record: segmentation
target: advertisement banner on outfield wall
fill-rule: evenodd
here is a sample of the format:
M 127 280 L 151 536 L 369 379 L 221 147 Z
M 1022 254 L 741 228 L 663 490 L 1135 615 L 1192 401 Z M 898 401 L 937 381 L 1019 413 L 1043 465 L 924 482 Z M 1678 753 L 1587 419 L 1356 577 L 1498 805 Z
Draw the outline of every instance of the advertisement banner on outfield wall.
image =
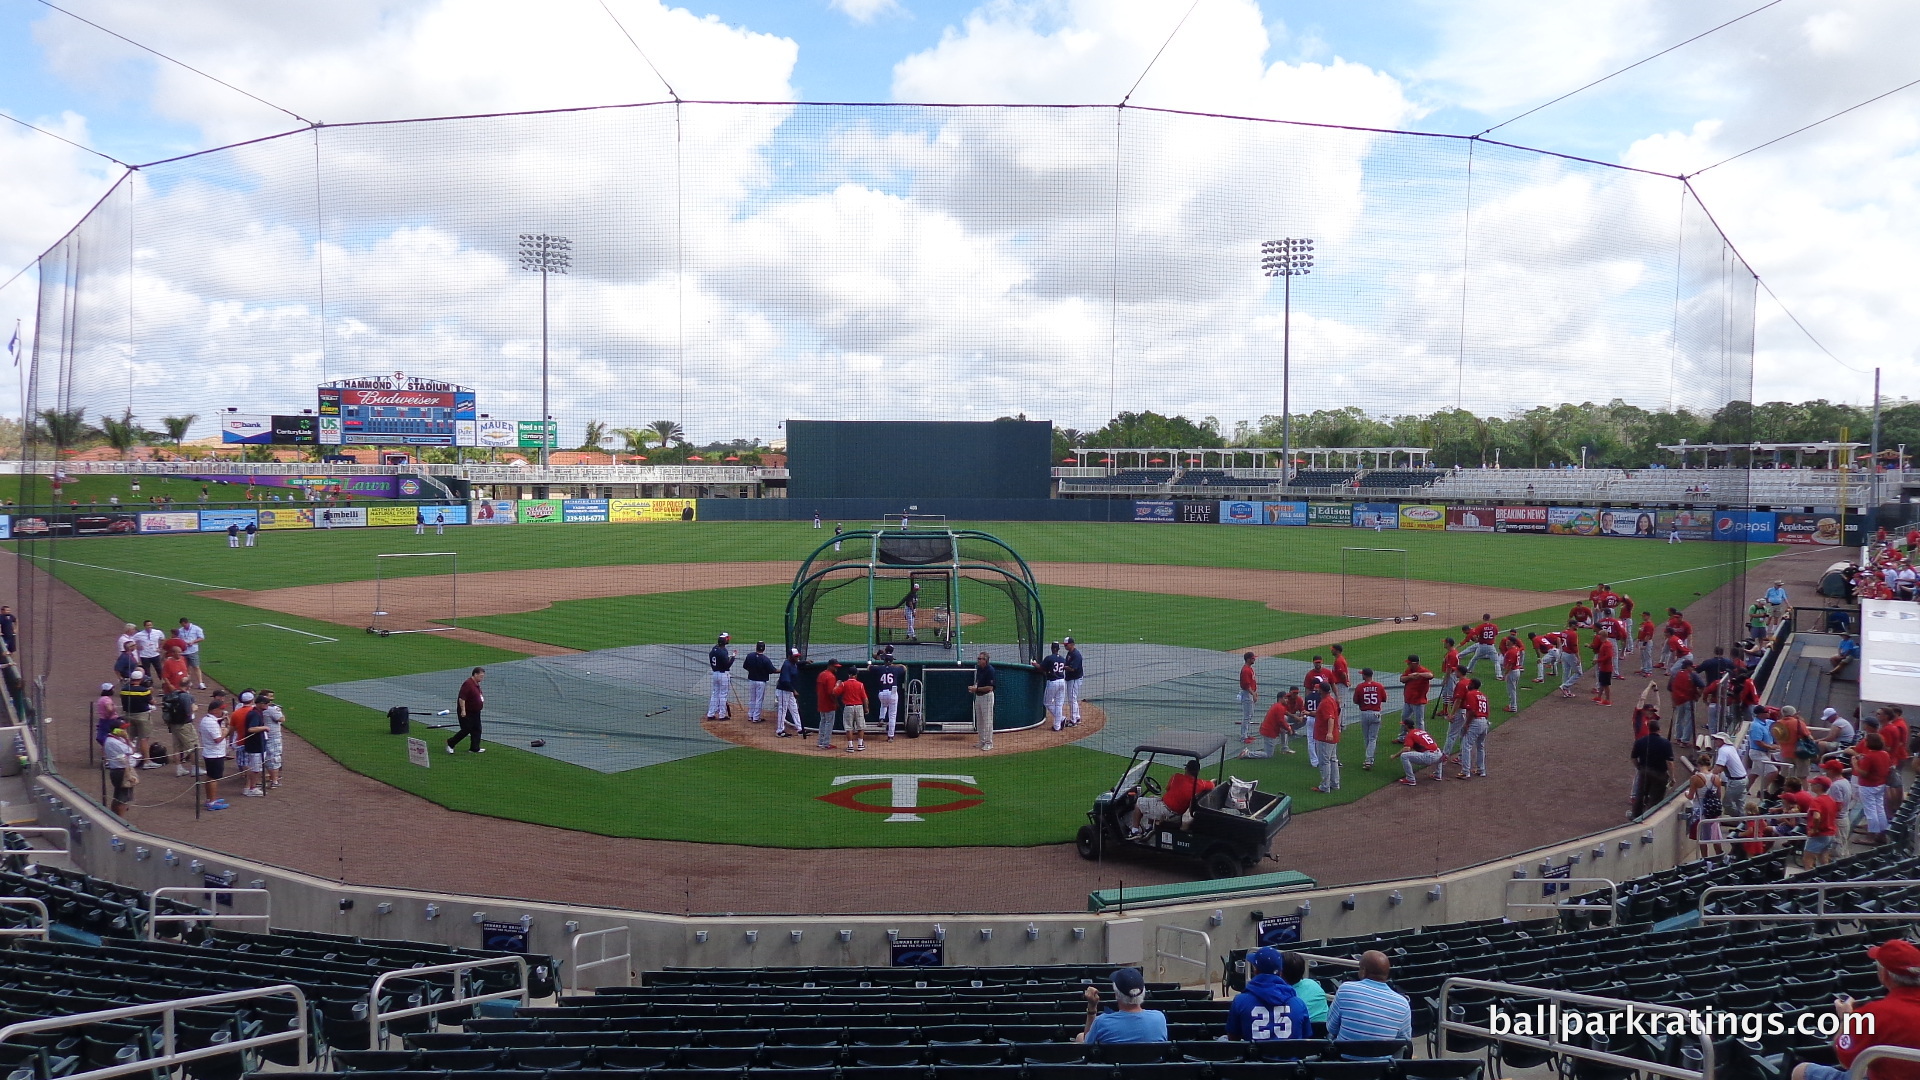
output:
M 1495 532 L 1497 527 L 1497 520 L 1494 509 L 1490 507 L 1454 507 L 1446 510 L 1445 530 L 1452 532 Z
M 364 527 L 368 523 L 365 508 L 349 507 L 317 507 L 311 509 L 308 515 L 312 528 L 335 528 Z M 269 512 L 262 510 L 263 528 Z M 297 525 L 289 525 L 283 527 L 295 528 L 302 527 Z
M 1608 509 L 1599 512 L 1599 535 L 1634 538 L 1652 538 L 1655 533 L 1657 517 L 1655 511 L 1628 509 Z
M 1842 523 L 1838 514 L 1791 514 L 1783 513 L 1777 515 L 1775 535 L 1777 542 L 1782 544 L 1836 546 L 1841 544 L 1843 537 Z
M 259 527 L 263 530 L 309 529 L 314 527 L 314 518 L 315 510 L 311 508 L 282 508 L 259 511 Z
M 1715 514 L 1712 539 L 1719 541 L 1729 541 L 1744 540 L 1749 542 L 1772 543 L 1776 541 L 1777 514 L 1770 512 L 1746 511 L 1720 511 Z
M 1566 507 L 1551 507 L 1548 511 L 1548 532 L 1555 535 L 1567 535 L 1590 536 L 1597 535 L 1600 529 L 1599 512 L 1596 508 Z
M 455 504 L 430 505 L 419 508 L 424 517 L 427 525 L 437 527 L 445 525 L 466 525 L 469 520 L 468 506 L 464 503 Z
M 1175 504 L 1170 501 L 1135 501 L 1133 505 L 1134 511 L 1134 521 L 1139 522 L 1171 522 L 1175 520 Z
M 1397 504 L 1389 503 L 1354 503 L 1352 507 L 1351 527 L 1379 530 L 1399 528 L 1399 508 Z
M 1443 506 L 1422 504 L 1404 504 L 1399 507 L 1398 525 L 1401 530 L 1440 531 L 1445 529 L 1447 522 L 1446 510 Z
M 1218 523 L 1220 504 L 1215 502 L 1176 501 L 1177 520 L 1182 523 Z
M 371 506 L 366 508 L 367 517 L 366 522 L 368 526 L 407 526 L 417 524 L 419 508 L 411 505 L 404 506 Z
M 1268 525 L 1304 526 L 1309 523 L 1310 508 L 1307 502 L 1266 502 L 1261 504 L 1262 510 L 1262 523 Z
M 1255 525 L 1261 522 L 1261 504 L 1248 501 L 1220 501 L 1218 508 L 1218 519 L 1221 524 L 1244 525 Z
M 170 533 L 197 532 L 199 528 L 199 513 L 190 512 L 144 512 L 139 515 L 139 530 L 143 533 Z
M 12 518 L 8 515 L 0 515 L 0 540 L 12 539 Z
M 559 523 L 564 520 L 563 499 L 532 499 L 520 501 L 517 506 L 518 522 L 525 524 L 536 524 Z
M 258 524 L 257 511 L 247 509 L 198 510 L 199 532 L 224 532 L 231 526 L 237 526 L 243 530 L 249 524 Z
M 1662 511 L 1656 515 L 1656 532 L 1659 539 L 1667 539 L 1677 527 L 1681 540 L 1707 540 L 1713 537 L 1714 513 L 1709 509 L 1685 509 L 1676 511 Z
M 1547 508 L 1538 506 L 1500 506 L 1492 508 L 1497 531 L 1505 533 L 1545 533 L 1549 531 L 1549 517 Z
M 1308 525 L 1347 527 L 1353 524 L 1353 505 L 1348 503 L 1310 503 L 1308 509 Z
M 13 517 L 11 523 L 12 536 L 21 538 L 70 535 L 73 527 L 70 515 L 56 514 L 54 515 L 18 515 Z
M 131 512 L 80 513 L 72 516 L 73 536 L 132 535 L 138 532 L 137 515 Z
M 516 502 L 509 500 L 478 500 L 472 504 L 472 522 L 477 525 L 511 525 L 517 522 Z
M 567 523 L 603 523 L 610 521 L 608 500 L 598 499 L 568 499 L 563 501 L 563 520 Z
M 676 521 L 694 521 L 697 516 L 696 500 L 686 499 L 609 499 L 609 520 L 618 523 Z

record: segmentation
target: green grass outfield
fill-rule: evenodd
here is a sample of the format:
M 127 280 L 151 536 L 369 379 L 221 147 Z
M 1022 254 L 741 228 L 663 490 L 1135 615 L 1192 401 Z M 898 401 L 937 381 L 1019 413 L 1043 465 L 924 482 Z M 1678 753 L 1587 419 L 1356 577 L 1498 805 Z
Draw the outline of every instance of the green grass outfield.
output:
M 781 754 L 737 748 L 610 777 L 498 743 L 485 758 L 435 756 L 432 769 L 412 767 L 379 713 L 309 691 L 307 686 L 504 661 L 520 655 L 428 635 L 380 638 L 195 594 L 210 586 L 253 589 L 369 579 L 375 553 L 457 550 L 463 571 L 643 563 L 798 560 L 825 538 L 801 522 L 457 527 L 421 538 L 404 529 L 264 533 L 257 549 L 229 550 L 217 535 L 13 542 L 17 550 L 66 560 L 43 564 L 118 617 L 169 624 L 185 614 L 208 630 L 207 667 L 228 686 L 274 687 L 296 731 L 348 767 L 455 809 L 613 835 L 798 847 L 1036 844 L 1070 839 L 1092 797 L 1118 773 L 1120 760 L 1081 748 L 911 763 Z M 983 526 L 1032 561 L 1230 566 L 1337 572 L 1343 545 L 1407 548 L 1412 575 L 1436 580 L 1538 589 L 1583 586 L 1602 579 L 1620 583 L 1645 607 L 1682 606 L 1729 578 L 1731 547 L 1706 543 L 1672 545 L 1620 539 L 1408 532 L 1388 537 L 1336 529 L 1164 525 L 995 523 Z M 541 612 L 471 620 L 504 633 L 592 649 L 639 642 L 704 642 L 722 604 L 738 641 L 763 633 L 777 641 L 786 589 L 772 586 L 566 602 Z M 1313 631 L 1342 620 L 1269 611 L 1255 602 L 1047 587 L 1048 624 L 1087 641 L 1138 641 L 1223 649 Z M 835 776 L 858 771 L 966 773 L 987 793 L 981 806 L 902 825 L 821 802 Z M 1302 812 L 1358 798 L 1392 779 L 1390 770 L 1359 771 L 1359 747 L 1349 739 L 1344 789 L 1333 796 L 1312 795 L 1305 755 L 1236 763 L 1231 771 L 1293 794 Z M 1352 661 L 1395 671 L 1408 651 L 1432 653 L 1446 627 L 1425 627 L 1355 642 Z M 111 642 L 62 643 L 59 664 L 92 654 L 104 669 Z M 1196 715 L 1191 726 L 1228 732 L 1238 715 Z M 254 625 L 263 621 L 340 639 L 324 644 Z M 1564 612 L 1558 607 L 1507 621 L 1549 621 Z M 582 605 L 602 605 L 619 617 L 595 621 Z M 53 715 L 79 714 L 84 702 L 54 703 Z M 1754 546 L 1753 558 L 1784 552 Z

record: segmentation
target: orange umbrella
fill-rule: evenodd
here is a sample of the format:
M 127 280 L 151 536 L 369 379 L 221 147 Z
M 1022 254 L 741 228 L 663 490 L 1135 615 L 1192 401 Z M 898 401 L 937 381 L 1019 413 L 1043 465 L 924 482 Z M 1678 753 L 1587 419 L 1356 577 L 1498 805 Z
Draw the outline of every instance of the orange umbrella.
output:
M 741 459 L 736 455 L 728 455 L 724 460 L 731 462 L 736 462 Z
M 704 460 L 701 456 L 697 455 L 693 455 L 686 460 L 691 461 L 702 461 Z

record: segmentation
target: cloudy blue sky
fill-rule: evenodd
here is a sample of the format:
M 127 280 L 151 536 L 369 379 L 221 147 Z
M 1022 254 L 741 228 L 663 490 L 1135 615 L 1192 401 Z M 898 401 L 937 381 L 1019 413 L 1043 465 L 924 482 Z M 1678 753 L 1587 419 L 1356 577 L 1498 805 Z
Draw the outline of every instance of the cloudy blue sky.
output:
M 718 100 L 1111 104 L 1122 98 L 1183 16 L 1187 22 L 1134 93 L 1134 104 L 1470 135 L 1759 5 L 1760 0 L 1325 0 L 1314 4 L 1265 0 L 710 0 L 678 8 L 651 0 L 609 0 L 609 6 L 683 98 Z M 61 5 L 315 120 L 336 122 L 657 100 L 666 92 L 596 0 L 555 0 L 537 7 L 505 0 L 173 0 L 72 0 Z M 1694 185 L 1747 261 L 1851 369 L 1885 367 L 1890 395 L 1920 395 L 1920 306 L 1913 288 L 1920 247 L 1920 87 L 1700 176 Z M 1920 38 L 1920 6 L 1904 0 L 1782 0 L 1762 13 L 1500 130 L 1497 139 L 1670 173 L 1690 172 L 1919 76 L 1909 45 Z M 141 162 L 297 127 L 287 116 L 139 52 L 32 0 L 0 3 L 0 108 L 128 161 Z M 120 173 L 116 167 L 10 124 L 0 134 L 0 252 L 9 274 L 59 237 Z M 1758 397 L 1867 399 L 1871 377 L 1828 360 L 1763 296 L 1758 313 Z M 0 293 L 5 322 L 31 314 L 31 276 Z

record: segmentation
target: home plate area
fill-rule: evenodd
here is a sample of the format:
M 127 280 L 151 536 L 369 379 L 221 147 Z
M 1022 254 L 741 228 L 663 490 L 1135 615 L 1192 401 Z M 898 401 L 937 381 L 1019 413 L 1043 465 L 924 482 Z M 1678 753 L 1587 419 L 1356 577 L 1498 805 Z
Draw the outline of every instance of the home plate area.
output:
M 487 666 L 484 737 L 588 769 L 612 774 L 725 750 L 736 745 L 706 733 L 700 724 L 707 702 L 709 645 L 643 645 L 554 657 L 538 657 Z M 1239 654 L 1158 644 L 1083 644 L 1088 673 L 1082 696 L 1106 710 L 1106 724 L 1078 745 L 1127 757 L 1136 745 L 1167 729 L 1237 731 Z M 408 706 L 416 726 L 451 729 L 456 725 L 448 711 L 470 669 L 455 669 L 317 686 L 316 691 L 383 712 L 397 706 Z M 1310 663 L 1263 657 L 1254 665 L 1263 689 L 1256 716 L 1261 716 L 1276 691 L 1300 682 Z M 735 666 L 733 701 L 742 707 L 747 699 L 744 673 Z

